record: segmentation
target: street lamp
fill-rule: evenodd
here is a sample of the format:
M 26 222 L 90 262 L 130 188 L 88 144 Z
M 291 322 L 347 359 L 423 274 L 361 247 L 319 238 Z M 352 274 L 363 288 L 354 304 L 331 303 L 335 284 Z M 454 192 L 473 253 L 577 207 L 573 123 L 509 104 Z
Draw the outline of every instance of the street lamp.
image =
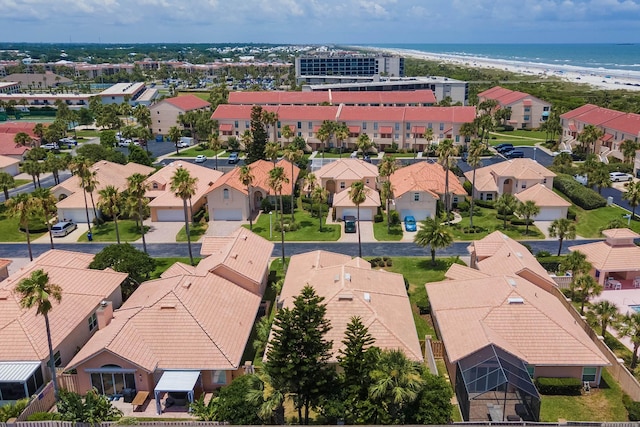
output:
M 535 162 L 536 158 L 536 155 L 537 147 L 534 146 L 533 149 L 533 159 Z
M 270 211 L 269 214 L 270 233 L 269 235 L 271 240 L 272 238 L 272 219 L 273 211 Z

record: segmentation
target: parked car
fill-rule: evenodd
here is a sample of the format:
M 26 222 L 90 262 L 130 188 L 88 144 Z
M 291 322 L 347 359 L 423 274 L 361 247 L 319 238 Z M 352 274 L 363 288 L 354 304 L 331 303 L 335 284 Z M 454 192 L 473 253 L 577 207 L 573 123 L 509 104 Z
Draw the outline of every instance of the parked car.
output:
M 132 140 L 130 139 L 122 139 L 118 141 L 117 144 L 120 147 L 129 147 L 132 142 Z
M 354 216 L 345 216 L 344 218 L 344 222 L 345 226 L 344 227 L 345 233 L 356 233 L 357 229 L 356 222 L 356 217 Z
M 500 144 L 499 144 L 494 147 L 499 153 L 503 154 L 508 151 L 513 150 L 513 144 L 509 143 L 502 143 Z
M 239 160 L 239 156 L 238 152 L 233 152 L 229 155 L 228 162 L 230 164 L 237 164 Z
M 197 155 L 195 159 L 195 162 L 198 163 L 204 163 L 207 159 L 207 157 L 203 155 Z
M 504 155 L 505 157 L 510 159 L 517 158 L 524 158 L 524 152 L 517 150 L 513 150 L 506 152 Z
M 65 137 L 59 140 L 59 142 L 60 144 L 73 145 L 77 146 L 77 141 L 74 139 L 69 137 Z
M 183 148 L 188 147 L 191 145 L 188 142 L 184 141 L 180 141 L 175 145 L 179 148 Z
M 66 236 L 72 232 L 77 229 L 77 225 L 71 221 L 62 221 L 52 226 L 51 231 L 53 237 L 62 237 Z
M 616 172 L 612 172 L 609 174 L 611 182 L 621 182 L 632 181 L 633 179 L 632 175 L 628 174 L 629 173 Z
M 585 186 L 587 186 L 588 182 L 588 177 L 585 175 L 583 175 L 577 174 L 573 176 L 574 180 L 575 180 L 579 183 Z
M 414 217 L 415 216 L 405 216 L 404 220 L 405 230 L 408 232 L 414 232 L 417 230 L 416 221 Z
M 41 146 L 43 149 L 50 150 L 55 150 L 59 149 L 59 145 L 56 143 L 48 143 Z

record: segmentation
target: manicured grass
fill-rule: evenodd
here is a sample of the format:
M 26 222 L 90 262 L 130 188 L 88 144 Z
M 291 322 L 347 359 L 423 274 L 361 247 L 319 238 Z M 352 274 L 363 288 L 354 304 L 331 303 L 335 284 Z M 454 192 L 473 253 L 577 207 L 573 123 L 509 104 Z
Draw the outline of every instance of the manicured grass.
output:
M 4 203 L 0 204 L 0 241 L 5 242 L 26 242 L 27 237 L 25 232 L 20 231 L 19 226 L 18 219 L 10 216 L 8 213 Z M 35 230 L 38 232 L 30 232 L 31 242 L 46 233 L 46 225 L 41 222 L 43 221 L 35 220 L 30 221 L 30 230 Z
M 374 222 L 373 225 L 374 236 L 376 240 L 381 241 L 399 241 L 402 239 L 403 235 L 402 223 L 398 224 L 392 224 L 388 232 L 387 225 L 387 216 L 388 215 L 384 214 L 382 222 Z
M 526 139 L 514 138 L 507 135 L 500 135 L 493 139 L 494 134 L 490 140 L 490 145 L 494 146 L 501 143 L 510 143 L 516 146 L 534 146 L 536 143 L 543 142 L 542 140 L 536 140 Z
M 96 130 L 77 130 L 76 133 L 78 137 L 89 138 L 99 137 L 100 135 L 100 131 Z
M 11 187 L 9 188 L 16 188 L 26 184 L 32 184 L 33 181 L 29 179 L 14 179 L 14 185 Z
M 154 270 L 150 275 L 151 280 L 159 278 L 161 274 L 165 271 L 172 265 L 177 262 L 179 262 L 189 265 L 190 261 L 188 257 L 170 257 L 168 258 L 155 258 L 156 266 Z M 197 266 L 197 264 L 202 258 L 194 258 L 194 262 Z
M 454 236 L 455 240 L 478 240 L 497 230 L 514 239 L 521 240 L 543 239 L 545 235 L 534 225 L 529 226 L 528 234 L 525 234 L 525 225 L 512 226 L 507 220 L 507 226 L 505 230 L 504 225 L 504 221 L 497 218 L 497 213 L 495 209 L 484 208 L 474 205 L 474 212 L 473 223 L 475 227 L 480 227 L 484 230 L 476 233 L 467 233 L 463 232 L 463 227 L 469 227 L 470 221 L 467 212 L 460 223 L 455 224 L 451 227 L 451 231 Z
M 350 158 L 350 156 L 353 151 L 351 150 L 344 150 L 341 156 L 339 153 L 330 153 L 329 151 L 325 151 L 324 154 L 324 158 L 341 158 L 339 157 L 346 158 Z M 322 158 L 323 156 L 322 152 L 320 151 L 319 150 L 315 156 L 315 158 Z M 362 155 L 358 157 L 362 158 Z
M 622 397 L 623 393 L 619 386 L 613 379 L 606 369 L 603 374 L 600 388 L 592 388 L 589 394 L 578 396 L 556 396 L 542 395 L 540 422 L 556 422 L 561 418 L 572 421 L 602 421 L 615 422 L 628 421 L 627 412 L 622 402 Z
M 325 224 L 325 218 L 323 218 L 323 231 L 319 232 L 319 222 L 318 218 L 313 217 L 306 211 L 297 209 L 295 215 L 295 219 L 300 228 L 295 231 L 285 232 L 285 241 L 336 241 L 340 238 L 341 230 L 340 226 L 335 224 Z M 269 214 L 262 213 L 253 225 L 253 232 L 269 240 L 270 225 L 269 222 Z M 280 232 L 277 232 L 275 228 L 276 223 L 279 219 L 274 211 L 272 215 L 272 223 L 273 229 L 271 241 L 280 241 L 281 237 Z M 248 229 L 250 225 L 246 224 L 242 226 Z M 285 218 L 290 218 L 291 215 L 285 214 Z
M 178 95 L 176 96 L 187 95 L 193 95 L 204 100 L 208 102 L 209 98 L 209 92 L 202 92 L 190 91 L 188 92 L 178 92 Z
M 190 148 L 181 150 L 179 154 L 172 154 L 171 157 L 195 157 L 198 155 L 204 155 L 209 158 L 213 158 L 216 154 L 225 151 L 221 149 L 219 150 L 203 149 L 199 146 L 195 146 Z
M 142 237 L 140 232 L 134 220 L 118 220 L 118 227 L 121 243 L 130 242 L 134 242 Z M 92 226 L 93 241 L 100 242 L 117 242 L 115 227 L 114 221 L 110 221 L 98 226 Z M 87 231 L 79 237 L 78 242 L 87 242 Z M 149 227 L 145 226 L 145 230 L 148 231 Z
M 511 136 L 519 138 L 527 138 L 538 139 L 544 141 L 546 137 L 546 132 L 542 131 L 537 131 L 533 130 L 527 131 L 528 130 L 516 129 L 518 130 L 497 132 L 498 134 L 506 136 Z M 496 133 L 492 133 L 494 136 Z
M 206 232 L 208 228 L 208 223 L 200 223 L 190 224 L 190 235 L 192 243 L 197 242 Z M 176 236 L 176 242 L 187 242 L 186 230 L 183 226 Z
M 612 220 L 617 218 L 623 220 L 626 226 L 627 220 L 622 217 L 628 212 L 616 206 L 609 206 L 587 211 L 577 206 L 573 206 L 576 212 L 576 232 L 579 236 L 586 237 L 602 237 L 599 230 Z M 629 227 L 635 232 L 640 233 L 640 221 L 636 220 L 632 220 Z

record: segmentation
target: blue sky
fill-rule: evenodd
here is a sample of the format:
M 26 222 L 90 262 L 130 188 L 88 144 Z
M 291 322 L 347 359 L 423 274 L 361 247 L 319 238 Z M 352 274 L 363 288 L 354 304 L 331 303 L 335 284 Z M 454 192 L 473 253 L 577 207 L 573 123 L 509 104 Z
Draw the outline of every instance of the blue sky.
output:
M 640 42 L 640 0 L 0 0 L 0 41 L 49 42 L 101 42 L 106 43 L 173 42 L 196 43 L 255 42 L 300 44 L 345 43 L 520 43 Z

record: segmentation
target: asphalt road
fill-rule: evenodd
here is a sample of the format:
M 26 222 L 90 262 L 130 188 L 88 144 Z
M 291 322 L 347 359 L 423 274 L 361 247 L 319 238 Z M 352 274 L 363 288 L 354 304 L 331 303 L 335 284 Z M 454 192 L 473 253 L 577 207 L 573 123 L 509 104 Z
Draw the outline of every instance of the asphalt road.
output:
M 364 257 L 383 256 L 430 256 L 429 248 L 422 248 L 411 242 L 375 242 L 375 243 L 362 243 L 362 252 Z M 322 242 L 292 242 L 285 244 L 285 255 L 289 256 L 315 250 L 325 250 L 354 256 L 358 255 L 358 243 Z M 152 257 L 188 257 L 188 248 L 186 243 L 167 243 L 165 244 L 147 244 L 148 252 Z M 97 253 L 110 243 L 87 242 L 85 243 L 60 243 L 55 245 L 56 249 L 60 249 L 88 253 Z M 0 243 L 0 258 L 21 258 L 28 257 L 27 243 Z M 467 247 L 470 242 L 456 242 L 448 248 L 437 251 L 436 256 L 468 256 Z M 548 251 L 554 254 L 558 251 L 558 240 L 538 240 L 533 241 L 520 242 L 529 244 L 535 253 L 542 250 Z M 563 253 L 567 253 L 570 245 L 594 242 L 600 239 L 564 241 L 563 245 Z M 49 244 L 32 244 L 32 250 L 35 257 L 50 249 Z M 281 257 L 280 244 L 276 243 L 272 253 L 273 257 Z M 199 254 L 201 245 L 195 242 L 192 246 L 194 254 Z M 142 244 L 133 244 L 137 249 L 142 250 Z

